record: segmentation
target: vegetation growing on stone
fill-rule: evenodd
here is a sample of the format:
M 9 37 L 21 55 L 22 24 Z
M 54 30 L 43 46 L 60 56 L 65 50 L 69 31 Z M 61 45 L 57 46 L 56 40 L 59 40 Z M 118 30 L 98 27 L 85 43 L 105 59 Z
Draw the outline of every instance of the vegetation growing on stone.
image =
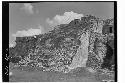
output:
M 84 17 L 83 17 L 80 19 L 76 19 L 72 21 L 68 24 L 64 24 L 56 26 L 57 27 L 47 33 L 38 35 L 27 37 L 17 37 L 15 43 L 16 41 L 16 46 L 12 48 L 9 48 L 9 52 L 10 62 L 15 63 L 17 63 L 17 65 L 26 66 L 37 67 L 43 67 L 45 71 L 49 71 L 52 70 L 62 72 L 69 72 L 69 71 L 78 67 L 90 67 L 96 70 L 103 68 L 106 68 L 111 69 L 110 67 L 115 64 L 113 63 L 114 51 L 114 46 L 111 42 L 115 41 L 114 40 L 114 20 L 112 19 L 102 20 L 94 16 L 89 15 Z M 110 64 L 107 63 L 108 61 Z M 107 65 L 108 64 L 108 66 L 104 66 Z M 21 58 L 16 58 L 19 57 Z

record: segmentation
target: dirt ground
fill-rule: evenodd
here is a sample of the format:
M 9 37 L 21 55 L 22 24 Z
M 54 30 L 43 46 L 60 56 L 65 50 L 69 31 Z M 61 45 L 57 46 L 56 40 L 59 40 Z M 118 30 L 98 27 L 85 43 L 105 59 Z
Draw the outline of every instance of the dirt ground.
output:
M 40 71 L 43 69 L 38 68 L 34 68 L 38 70 L 31 69 L 33 68 L 24 67 L 22 71 L 20 68 L 14 68 L 13 70 L 11 67 L 9 72 L 10 72 L 14 73 L 9 77 L 9 81 L 12 82 L 99 82 L 103 80 L 110 80 L 108 79 L 112 80 L 113 78 L 114 77 L 105 76 L 107 75 L 102 75 L 95 73 L 90 73 L 86 68 L 82 68 L 75 70 L 73 70 L 73 72 L 65 74 L 60 72 L 50 72 Z

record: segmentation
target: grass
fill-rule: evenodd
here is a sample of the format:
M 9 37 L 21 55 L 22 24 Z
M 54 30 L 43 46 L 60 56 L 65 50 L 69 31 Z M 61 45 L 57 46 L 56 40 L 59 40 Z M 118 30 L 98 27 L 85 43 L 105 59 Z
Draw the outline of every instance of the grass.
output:
M 36 68 L 26 67 L 22 67 L 20 68 L 10 68 L 10 72 L 14 73 L 12 74 L 14 75 L 10 76 L 9 80 L 11 81 L 9 82 L 96 82 L 101 81 L 105 76 L 107 80 L 107 76 L 105 75 L 98 77 L 100 76 L 95 73 L 92 73 L 86 70 L 86 68 L 78 68 L 69 73 L 65 74 L 60 72 L 51 72 L 47 71 L 49 72 L 42 71 L 42 68 Z M 20 69 L 22 68 L 23 70 Z M 38 69 L 36 70 L 33 69 Z

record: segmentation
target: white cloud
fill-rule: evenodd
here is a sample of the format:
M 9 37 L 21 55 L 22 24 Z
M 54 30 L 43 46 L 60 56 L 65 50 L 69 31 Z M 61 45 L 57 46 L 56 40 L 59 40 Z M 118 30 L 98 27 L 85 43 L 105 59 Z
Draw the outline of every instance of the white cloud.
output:
M 55 26 L 61 24 L 67 24 L 71 22 L 71 21 L 75 19 L 79 19 L 84 16 L 83 14 L 79 14 L 75 13 L 72 11 L 70 12 L 65 12 L 64 15 L 56 15 L 52 20 L 49 18 L 46 19 L 46 22 L 51 26 Z
M 14 37 L 19 37 L 30 36 L 37 35 L 45 33 L 44 28 L 41 26 L 39 26 L 39 29 L 35 29 L 31 28 L 27 30 L 18 31 L 14 34 L 11 35 Z
M 24 3 L 22 8 L 20 9 L 23 10 L 28 14 L 34 14 L 33 8 L 35 8 L 30 4 L 32 3 Z

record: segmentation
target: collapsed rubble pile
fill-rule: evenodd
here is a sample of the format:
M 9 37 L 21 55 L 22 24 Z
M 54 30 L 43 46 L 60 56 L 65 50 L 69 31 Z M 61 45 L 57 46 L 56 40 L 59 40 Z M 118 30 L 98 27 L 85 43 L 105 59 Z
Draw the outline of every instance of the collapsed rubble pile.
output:
M 68 24 L 63 24 L 56 26 L 53 30 L 48 32 L 48 33 L 38 35 L 27 37 L 17 37 L 15 43 L 16 41 L 16 46 L 11 48 L 8 49 L 10 49 L 9 52 L 10 62 L 12 62 L 16 64 L 16 65 L 23 66 L 39 67 L 43 68 L 44 71 L 50 71 L 69 72 L 69 71 L 78 67 L 90 67 L 95 70 L 97 70 L 101 68 L 106 68 L 106 67 L 110 69 L 111 66 L 114 65 L 114 52 L 113 54 L 114 48 L 114 20 L 112 19 L 102 20 L 98 18 L 94 17 L 96 16 L 86 15 L 88 16 L 83 17 L 80 19 L 76 19 L 72 21 Z

